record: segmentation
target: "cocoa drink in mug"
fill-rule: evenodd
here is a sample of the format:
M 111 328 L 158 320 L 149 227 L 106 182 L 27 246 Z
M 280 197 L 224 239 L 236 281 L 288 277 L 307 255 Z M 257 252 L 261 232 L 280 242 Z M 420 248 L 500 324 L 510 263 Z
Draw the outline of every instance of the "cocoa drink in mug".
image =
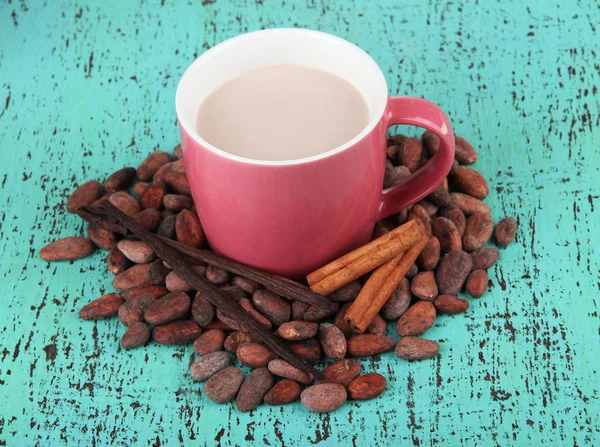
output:
M 425 197 L 441 183 L 450 170 L 454 156 L 454 136 L 448 119 L 440 108 L 426 100 L 412 97 L 388 97 L 386 81 L 380 69 L 369 55 L 356 46 L 338 37 L 315 31 L 296 29 L 272 29 L 245 34 L 226 41 L 205 52 L 186 70 L 177 88 L 176 103 L 186 170 L 198 214 L 211 247 L 218 253 L 247 264 L 296 279 L 368 241 L 376 222 L 395 213 Z M 387 127 L 398 124 L 414 125 L 433 131 L 441 138 L 441 147 L 431 160 L 407 180 L 386 190 L 382 190 L 386 153 Z

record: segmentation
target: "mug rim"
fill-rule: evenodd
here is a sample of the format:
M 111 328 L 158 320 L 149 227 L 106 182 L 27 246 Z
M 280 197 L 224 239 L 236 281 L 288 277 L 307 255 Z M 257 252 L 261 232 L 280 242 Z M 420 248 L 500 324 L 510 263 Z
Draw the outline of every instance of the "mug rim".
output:
M 371 132 L 380 121 L 387 107 L 388 89 L 386 81 L 380 67 L 368 53 L 356 45 L 340 37 L 327 33 L 315 30 L 295 28 L 273 28 L 245 33 L 226 40 L 209 49 L 194 60 L 180 78 L 176 91 L 175 105 L 178 122 L 188 136 L 194 139 L 197 143 L 218 155 L 240 162 L 258 165 L 284 166 L 308 163 L 331 157 L 353 146 Z M 185 78 L 190 75 L 192 69 L 214 54 L 225 49 L 237 41 L 244 40 L 259 34 L 276 34 L 279 33 L 290 33 L 311 35 L 347 46 L 361 54 L 374 71 L 376 76 L 380 78 L 382 94 L 386 96 L 381 102 L 380 110 L 375 110 L 372 118 L 359 134 L 343 144 L 322 153 L 308 157 L 286 160 L 261 160 L 244 157 L 227 152 L 213 145 L 201 137 L 190 123 L 182 119 L 181 104 L 184 100 L 182 90 L 182 85 Z

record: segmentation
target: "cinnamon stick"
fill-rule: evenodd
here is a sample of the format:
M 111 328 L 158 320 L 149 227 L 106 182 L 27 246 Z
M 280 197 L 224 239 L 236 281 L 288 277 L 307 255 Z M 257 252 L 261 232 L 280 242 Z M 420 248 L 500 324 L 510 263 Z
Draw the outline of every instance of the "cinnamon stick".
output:
M 254 319 L 250 317 L 236 300 L 223 294 L 205 278 L 197 274 L 185 261 L 179 252 L 168 245 L 157 236 L 145 230 L 131 217 L 125 214 L 108 202 L 103 202 L 97 207 L 108 215 L 116 218 L 136 236 L 150 246 L 159 257 L 170 265 L 173 270 L 202 293 L 204 297 L 214 305 L 259 338 L 274 352 L 293 365 L 312 374 L 316 377 L 320 377 L 320 372 L 295 355 L 280 341 Z
M 429 240 L 426 236 L 422 236 L 417 243 L 401 254 L 395 257 L 377 269 L 369 278 L 354 301 L 345 314 L 345 320 L 356 333 L 363 333 L 368 327 L 399 284 Z
M 311 285 L 311 289 L 315 292 L 325 296 L 335 291 L 363 275 L 373 270 L 389 261 L 415 244 L 422 238 L 422 233 L 416 222 L 412 221 L 404 225 L 408 227 L 408 232 L 397 233 L 396 236 L 388 240 L 363 256 L 315 284 Z
M 398 227 L 388 233 L 353 251 L 335 260 L 321 268 L 309 274 L 307 278 L 309 286 L 318 283 L 329 276 L 345 268 L 354 262 L 380 247 L 388 243 L 395 238 L 399 238 L 403 240 L 416 240 L 417 231 L 418 231 L 416 222 L 411 220 L 405 224 Z M 409 244 L 403 249 L 406 249 L 411 245 Z
M 296 300 L 322 307 L 332 307 L 333 303 L 326 298 L 312 291 L 306 286 L 277 275 L 271 274 L 230 259 L 225 258 L 207 250 L 193 248 L 187 245 L 161 236 L 156 236 L 163 242 L 189 258 L 201 261 L 222 269 L 230 273 L 248 278 L 261 284 L 273 292 L 291 300 Z M 101 227 L 124 234 L 128 231 L 123 225 L 101 220 L 94 216 L 99 210 L 95 207 L 87 206 L 77 212 L 83 219 L 90 223 L 95 223 Z

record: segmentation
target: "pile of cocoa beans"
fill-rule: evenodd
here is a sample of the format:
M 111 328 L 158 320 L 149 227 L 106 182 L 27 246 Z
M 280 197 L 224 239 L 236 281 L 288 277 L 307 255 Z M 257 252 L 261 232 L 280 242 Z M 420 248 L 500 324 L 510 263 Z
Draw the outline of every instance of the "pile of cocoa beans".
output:
M 470 302 L 456 295 L 463 289 L 473 298 L 480 298 L 488 288 L 487 270 L 499 259 L 499 250 L 485 247 L 495 228 L 488 206 L 482 201 L 488 194 L 488 184 L 478 172 L 466 166 L 476 161 L 477 153 L 465 139 L 456 136 L 456 160 L 447 180 L 424 200 L 376 225 L 373 237 L 378 237 L 410 219 L 418 219 L 424 224 L 430 237 L 429 242 L 400 285 L 364 334 L 354 335 L 344 319 L 346 310 L 359 293 L 366 277 L 351 283 L 329 296 L 335 305 L 331 310 L 281 298 L 255 282 L 212 266 L 198 265 L 194 268 L 227 295 L 238 301 L 251 316 L 285 342 L 293 353 L 313 366 L 327 358 L 333 362 L 323 369 L 319 380 L 279 358 L 234 320 L 223 314 L 175 272 L 170 270 L 145 243 L 130 236 L 124 237 L 91 223 L 87 229 L 87 237 L 68 237 L 49 244 L 39 252 L 46 261 L 72 260 L 87 256 L 97 248 L 107 250 L 107 269 L 114 274 L 113 285 L 117 292 L 106 294 L 82 308 L 79 315 L 85 320 L 95 320 L 116 316 L 127 329 L 120 342 L 124 349 L 140 348 L 151 340 L 168 345 L 192 344 L 198 357 L 191 366 L 191 377 L 197 381 L 206 381 L 203 392 L 212 401 L 220 404 L 235 400 L 238 411 L 251 411 L 260 404 L 281 405 L 300 399 L 305 408 L 318 412 L 330 412 L 341 406 L 347 399 L 362 400 L 376 397 L 386 389 L 386 379 L 376 372 L 364 373 L 357 357 L 378 355 L 393 350 L 401 359 L 422 360 L 438 354 L 439 343 L 421 337 L 434 323 L 438 313 L 455 314 L 467 311 Z M 78 187 L 67 200 L 67 211 L 74 212 L 82 206 L 108 200 L 123 212 L 134 217 L 147 230 L 198 248 L 206 246 L 201 224 L 195 212 L 183 164 L 181 147 L 177 146 L 172 154 L 165 152 L 152 152 L 138 168 L 125 167 L 110 175 L 103 184 L 93 180 Z M 438 149 L 440 142 L 434 134 L 426 131 L 421 140 L 400 135 L 392 136 L 388 142 L 384 187 L 390 187 L 417 171 Z M 499 222 L 495 229 L 496 245 L 505 248 L 515 237 L 517 223 L 509 217 Z M 395 321 L 399 341 L 385 335 L 389 321 Z M 253 368 L 247 376 L 241 366 Z

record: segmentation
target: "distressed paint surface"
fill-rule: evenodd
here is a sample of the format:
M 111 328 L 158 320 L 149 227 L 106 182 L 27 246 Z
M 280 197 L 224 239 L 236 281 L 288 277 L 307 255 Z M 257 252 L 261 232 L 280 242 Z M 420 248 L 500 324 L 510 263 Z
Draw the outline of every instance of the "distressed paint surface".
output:
M 600 244 L 596 229 L 600 209 L 599 50 L 600 9 L 594 1 L 497 2 L 395 1 L 202 1 L 7 1 L 0 4 L 0 253 L 0 445 L 266 445 L 273 446 L 328 445 L 460 445 L 464 446 L 551 445 L 600 445 L 599 369 Z M 101 252 L 75 263 L 48 264 L 39 259 L 37 251 L 52 239 L 84 232 L 82 222 L 65 211 L 66 198 L 74 186 L 92 178 L 103 179 L 118 167 L 138 164 L 150 149 L 171 149 L 178 141 L 173 99 L 179 76 L 197 55 L 224 39 L 252 29 L 288 26 L 308 27 L 336 34 L 365 48 L 383 68 L 391 93 L 426 97 L 446 109 L 458 134 L 466 137 L 478 148 L 480 159 L 475 166 L 489 179 L 492 191 L 488 200 L 495 220 L 513 214 L 521 223 L 515 244 L 503 251 L 499 263 L 490 270 L 491 290 L 463 315 L 440 317 L 426 336 L 441 342 L 441 355 L 430 361 L 407 363 L 390 354 L 364 362 L 365 370 L 381 372 L 390 382 L 385 395 L 371 402 L 348 403 L 331 415 L 311 414 L 297 403 L 282 408 L 262 406 L 248 415 L 210 402 L 187 374 L 192 348 L 156 346 L 125 353 L 117 343 L 125 329 L 117 321 L 83 322 L 76 315 L 81 306 L 111 288 Z

